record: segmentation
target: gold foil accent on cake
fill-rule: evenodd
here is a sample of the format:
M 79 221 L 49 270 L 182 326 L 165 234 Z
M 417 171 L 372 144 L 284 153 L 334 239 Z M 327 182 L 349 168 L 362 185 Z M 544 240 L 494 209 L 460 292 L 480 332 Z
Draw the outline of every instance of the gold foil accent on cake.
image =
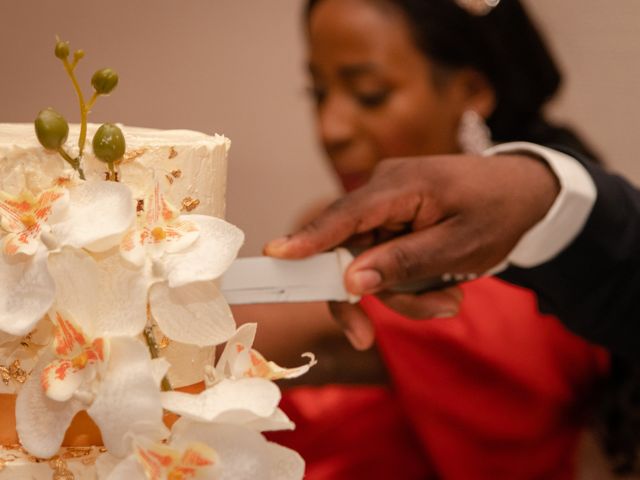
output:
M 138 148 L 125 153 L 123 156 L 122 163 L 126 163 L 131 162 L 145 153 L 148 150 L 145 148 Z
M 20 384 L 22 384 L 26 382 L 28 374 L 25 370 L 21 368 L 20 362 L 17 358 L 9 367 L 0 364 L 0 378 L 5 385 L 9 385 L 12 380 Z
M 30 454 L 19 444 L 10 445 L 0 446 L 0 471 L 6 468 L 10 468 L 11 464 L 16 461 L 25 461 L 40 464 L 47 464 L 52 471 L 52 480 L 75 480 L 75 476 L 69 467 L 69 463 L 76 464 L 77 461 L 86 467 L 94 466 L 99 456 L 108 451 L 104 446 L 62 447 L 59 454 L 50 459 L 39 458 Z
M 153 323 L 151 326 L 152 335 L 154 343 L 157 350 L 161 350 L 166 348 L 170 345 L 171 341 L 167 336 L 162 333 L 157 324 Z M 160 340 L 157 339 L 160 338 Z
M 65 460 L 58 456 L 52 458 L 49 462 L 49 466 L 54 470 L 53 473 L 52 480 L 75 480 L 74 474 L 69 470 Z
M 163 336 L 160 341 L 160 342 L 157 343 L 158 349 L 161 350 L 167 348 L 170 344 L 170 339 L 167 337 L 163 335 Z
M 182 201 L 182 206 L 181 210 L 184 211 L 190 212 L 192 211 L 199 206 L 200 202 L 200 200 L 187 196 Z
M 138 213 L 144 211 L 144 201 L 143 199 L 139 199 L 137 200 L 136 211 Z
M 175 158 L 178 154 L 178 153 L 174 147 L 171 147 L 169 153 L 168 158 L 171 159 Z
M 21 346 L 25 348 L 29 348 L 31 345 L 33 333 L 36 331 L 34 330 L 26 335 L 21 342 Z
M 172 171 L 171 170 L 170 174 L 166 174 L 165 176 L 169 184 L 173 184 L 174 180 L 181 177 L 183 172 L 179 169 L 177 169 Z

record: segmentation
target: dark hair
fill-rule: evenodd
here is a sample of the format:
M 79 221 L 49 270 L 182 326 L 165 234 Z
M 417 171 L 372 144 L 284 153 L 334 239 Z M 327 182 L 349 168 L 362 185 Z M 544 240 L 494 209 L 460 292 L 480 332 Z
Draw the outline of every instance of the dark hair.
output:
M 474 16 L 458 6 L 454 0 L 368 0 L 383 6 L 393 6 L 404 16 L 421 51 L 433 62 L 446 70 L 471 67 L 486 75 L 496 92 L 497 106 L 487 122 L 495 142 L 520 140 L 558 147 L 563 150 L 570 150 L 598 162 L 598 156 L 570 129 L 551 124 L 544 118 L 543 107 L 557 92 L 561 84 L 561 74 L 550 51 L 519 0 L 503 0 L 486 16 Z M 639 469 L 638 449 L 640 445 L 640 366 L 627 359 L 613 355 L 609 377 L 603 380 L 595 409 L 594 425 L 601 443 L 617 473 L 627 473 Z M 308 0 L 305 13 L 308 20 L 313 8 L 322 0 Z
M 561 83 L 561 74 L 547 46 L 519 1 L 515 0 L 504 0 L 488 14 L 483 16 L 472 15 L 457 5 L 454 0 L 369 0 L 380 5 L 394 6 L 406 19 L 419 49 L 433 62 L 446 70 L 471 67 L 484 74 L 494 88 L 497 97 L 496 108 L 487 121 L 496 142 L 517 140 L 528 141 L 547 145 L 558 144 L 594 159 L 593 151 L 570 130 L 549 124 L 544 118 L 542 112 L 543 107 L 557 92 Z M 308 19 L 314 7 L 322 0 L 309 0 L 305 12 Z

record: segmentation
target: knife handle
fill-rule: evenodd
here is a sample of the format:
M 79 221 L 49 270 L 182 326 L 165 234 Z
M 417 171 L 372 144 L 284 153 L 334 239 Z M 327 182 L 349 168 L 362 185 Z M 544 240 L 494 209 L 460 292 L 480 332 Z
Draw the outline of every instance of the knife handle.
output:
M 434 277 L 414 282 L 407 283 L 393 287 L 390 290 L 395 293 L 405 293 L 418 295 L 432 291 L 443 289 L 467 281 L 473 280 L 477 278 L 477 274 L 470 273 L 468 274 L 445 274 L 439 277 Z

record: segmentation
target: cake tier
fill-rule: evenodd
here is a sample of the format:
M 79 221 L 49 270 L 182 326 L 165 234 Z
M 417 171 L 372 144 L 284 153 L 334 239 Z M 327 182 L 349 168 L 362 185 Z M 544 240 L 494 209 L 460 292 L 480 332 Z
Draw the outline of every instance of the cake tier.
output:
M 225 207 L 227 157 L 230 141 L 222 135 L 211 136 L 189 130 L 160 130 L 121 126 L 126 142 L 126 153 L 117 167 L 120 181 L 128 185 L 136 199 L 143 199 L 158 181 L 168 201 L 186 214 L 191 213 L 224 217 Z M 16 196 L 25 189 L 37 193 L 77 175 L 57 152 L 46 151 L 37 141 L 33 124 L 0 124 L 0 190 Z M 0 393 L 14 393 L 25 380 L 50 332 L 42 332 L 40 327 L 23 339 L 0 333 Z M 202 365 L 212 362 L 213 348 L 200 348 L 168 340 L 157 330 L 156 338 L 160 353 L 172 364 L 168 377 L 174 388 L 189 385 L 202 380 Z M 83 166 L 87 179 L 105 178 L 106 165 L 95 158 L 91 149 L 91 140 L 99 125 L 89 124 Z M 77 154 L 78 125 L 71 125 L 66 150 L 72 155 Z

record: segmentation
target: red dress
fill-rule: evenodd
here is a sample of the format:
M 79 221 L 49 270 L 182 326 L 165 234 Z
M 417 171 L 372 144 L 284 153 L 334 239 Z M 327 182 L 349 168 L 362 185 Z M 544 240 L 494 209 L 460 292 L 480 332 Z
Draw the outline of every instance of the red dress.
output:
M 604 350 L 588 343 L 564 329 L 557 318 L 539 313 L 533 292 L 491 278 L 485 278 L 463 285 L 464 301 L 459 315 L 455 318 L 418 321 L 407 319 L 388 309 L 372 297 L 363 299 L 362 306 L 375 324 L 378 347 L 391 377 L 391 387 L 364 387 L 336 385 L 294 388 L 284 392 L 282 407 L 297 425 L 296 431 L 275 433 L 271 438 L 298 451 L 307 462 L 306 480 L 379 479 L 417 479 L 438 478 L 468 480 L 531 479 L 570 479 L 574 477 L 576 448 L 596 383 L 608 371 L 608 356 Z

